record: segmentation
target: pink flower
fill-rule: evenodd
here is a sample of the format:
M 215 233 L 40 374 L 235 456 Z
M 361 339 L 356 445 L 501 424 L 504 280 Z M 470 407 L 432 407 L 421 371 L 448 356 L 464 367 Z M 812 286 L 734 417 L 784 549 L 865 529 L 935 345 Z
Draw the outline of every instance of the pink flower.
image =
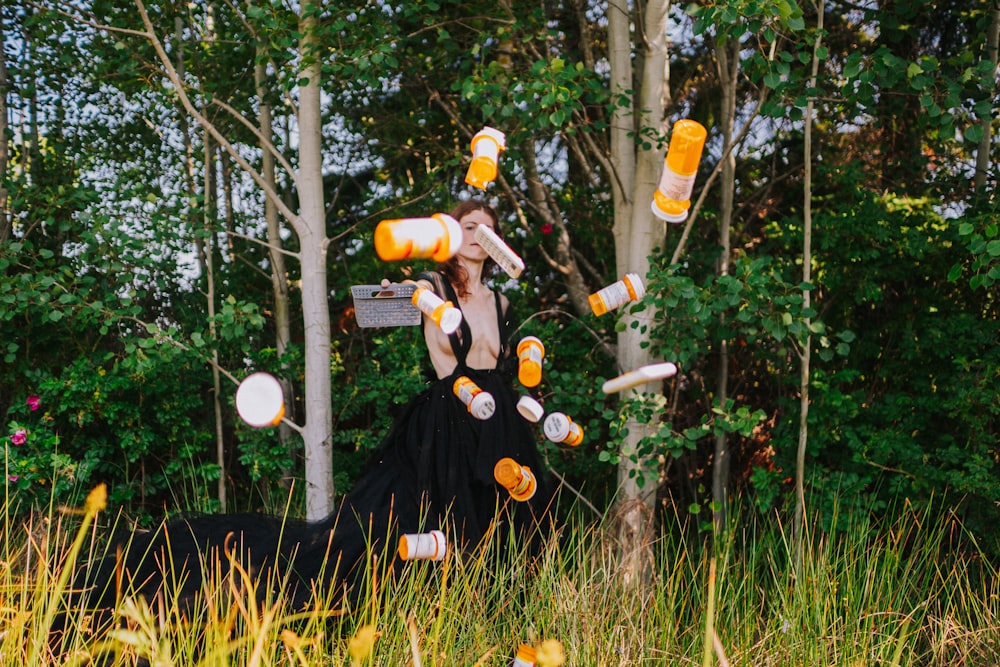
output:
M 544 223 L 541 227 L 541 232 L 546 235 L 551 234 L 553 230 L 553 227 L 551 223 Z
M 19 475 L 8 475 L 8 481 L 12 483 L 16 483 L 19 479 Z
M 9 437 L 13 445 L 18 446 L 25 444 L 27 437 L 27 433 L 26 429 L 22 428 L 17 430 L 14 434 Z
M 40 406 L 40 397 L 36 395 L 31 395 L 27 397 L 26 402 L 31 411 L 37 411 Z

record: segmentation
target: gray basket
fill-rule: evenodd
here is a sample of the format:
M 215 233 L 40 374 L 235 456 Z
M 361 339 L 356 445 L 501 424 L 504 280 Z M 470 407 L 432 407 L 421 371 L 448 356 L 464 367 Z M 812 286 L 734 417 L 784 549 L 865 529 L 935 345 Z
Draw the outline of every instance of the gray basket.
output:
M 421 312 L 412 302 L 412 295 L 418 286 L 411 284 L 392 284 L 384 287 L 377 285 L 357 285 L 351 287 L 356 319 L 360 327 L 365 328 L 376 327 L 413 326 L 421 324 Z

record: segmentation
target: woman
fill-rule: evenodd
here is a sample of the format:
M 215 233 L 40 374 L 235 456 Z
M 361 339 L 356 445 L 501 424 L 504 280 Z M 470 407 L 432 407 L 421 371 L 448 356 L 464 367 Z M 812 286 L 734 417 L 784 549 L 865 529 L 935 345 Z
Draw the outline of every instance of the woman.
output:
M 390 548 L 398 534 L 443 529 L 453 547 L 474 547 L 488 534 L 494 518 L 500 519 L 496 526 L 502 535 L 511 529 L 525 539 L 535 536 L 551 499 L 540 479 L 536 495 L 527 502 L 516 502 L 493 478 L 494 465 L 506 456 L 529 468 L 540 478 L 541 464 L 533 431 L 517 410 L 512 381 L 516 365 L 509 338 L 512 332 L 508 299 L 484 284 L 495 265 L 475 238 L 475 229 L 481 223 L 500 233 L 496 211 L 478 199 L 460 203 L 451 214 L 462 226 L 463 240 L 458 253 L 435 271 L 420 274 L 414 282 L 457 306 L 464 315 L 459 329 L 449 336 L 427 317 L 423 318 L 423 334 L 433 372 L 431 385 L 410 401 L 344 503 L 337 532 L 347 538 L 333 541 L 347 557 L 351 550 L 346 540 L 355 539 L 344 526 L 345 512 L 352 511 L 364 526 L 371 520 L 373 544 L 384 534 Z M 495 398 L 495 412 L 485 421 L 475 418 L 453 392 L 454 381 L 464 375 Z

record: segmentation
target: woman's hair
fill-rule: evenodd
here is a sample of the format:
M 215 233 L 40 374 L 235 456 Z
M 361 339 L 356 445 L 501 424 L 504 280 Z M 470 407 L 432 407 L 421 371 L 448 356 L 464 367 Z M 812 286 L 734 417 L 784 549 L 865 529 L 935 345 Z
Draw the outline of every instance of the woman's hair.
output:
M 460 298 L 468 296 L 470 292 L 468 281 L 469 277 L 465 269 L 458 260 L 456 255 L 445 262 L 438 265 L 438 269 L 453 287 Z M 496 210 L 484 201 L 476 199 L 471 199 L 460 202 L 449 214 L 458 221 L 470 212 L 481 210 L 491 217 L 494 223 L 494 231 L 502 238 L 499 218 Z M 483 267 L 483 278 L 491 276 L 497 265 L 491 258 L 487 258 Z

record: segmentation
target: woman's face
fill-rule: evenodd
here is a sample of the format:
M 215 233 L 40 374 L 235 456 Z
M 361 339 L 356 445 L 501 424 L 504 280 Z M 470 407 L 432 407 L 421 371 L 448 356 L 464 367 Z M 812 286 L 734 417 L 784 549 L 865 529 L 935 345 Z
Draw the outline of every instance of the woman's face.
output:
M 492 217 L 484 210 L 478 209 L 466 213 L 459 221 L 463 235 L 463 242 L 457 255 L 468 260 L 482 262 L 488 258 L 488 254 L 478 243 L 475 238 L 475 231 L 479 224 L 483 224 L 495 231 L 495 224 Z

